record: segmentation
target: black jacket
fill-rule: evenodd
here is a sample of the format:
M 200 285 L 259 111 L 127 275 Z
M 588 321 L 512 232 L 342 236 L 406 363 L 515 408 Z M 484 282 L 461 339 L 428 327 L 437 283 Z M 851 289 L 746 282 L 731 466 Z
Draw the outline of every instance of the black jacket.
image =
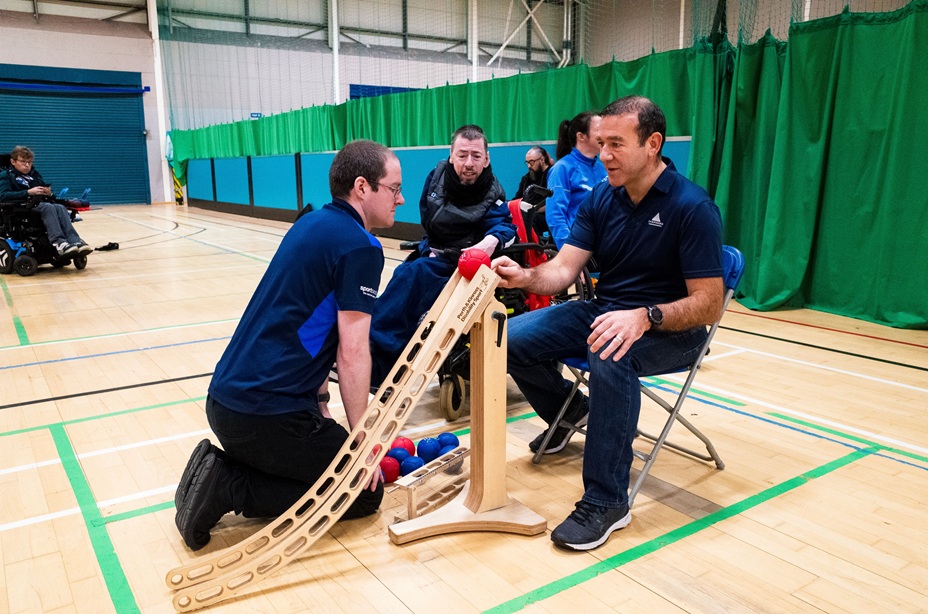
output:
M 33 167 L 30 172 L 26 174 L 22 174 L 14 169 L 6 169 L 0 172 L 0 202 L 20 202 L 28 199 L 28 190 L 33 187 L 49 185 L 44 180 L 39 172 Z

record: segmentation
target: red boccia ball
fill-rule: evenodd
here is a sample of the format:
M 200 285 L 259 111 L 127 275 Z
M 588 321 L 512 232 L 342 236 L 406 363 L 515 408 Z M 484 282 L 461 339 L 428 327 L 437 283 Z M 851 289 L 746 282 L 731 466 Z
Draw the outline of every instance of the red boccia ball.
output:
M 470 248 L 462 251 L 458 264 L 458 268 L 464 278 L 471 280 L 482 264 L 490 266 L 490 257 L 482 250 L 475 248 Z
M 414 444 L 412 440 L 408 438 L 404 437 L 398 437 L 394 439 L 391 448 L 403 448 L 412 456 L 416 455 L 416 449 Z
M 385 484 L 386 483 L 392 483 L 396 481 L 400 475 L 400 462 L 396 459 L 386 455 L 380 462 L 380 467 L 383 474 Z

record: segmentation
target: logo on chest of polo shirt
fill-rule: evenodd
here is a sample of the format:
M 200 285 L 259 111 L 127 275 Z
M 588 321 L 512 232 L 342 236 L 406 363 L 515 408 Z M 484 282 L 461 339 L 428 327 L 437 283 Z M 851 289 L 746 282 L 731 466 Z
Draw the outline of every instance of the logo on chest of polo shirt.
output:
M 658 227 L 662 227 L 663 225 L 662 221 L 660 219 L 659 213 L 657 213 L 653 218 L 649 220 L 648 224 L 652 226 Z

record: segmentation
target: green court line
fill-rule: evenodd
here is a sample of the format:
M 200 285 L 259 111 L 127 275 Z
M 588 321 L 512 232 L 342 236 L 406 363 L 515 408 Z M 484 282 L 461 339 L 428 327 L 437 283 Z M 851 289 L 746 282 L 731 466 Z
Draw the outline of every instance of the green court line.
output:
M 0 433 L 0 437 L 15 435 L 61 426 L 65 426 L 128 414 L 176 405 L 205 400 L 206 396 L 202 396 L 151 405 L 142 407 L 118 411 L 81 418 L 36 426 Z
M 132 518 L 157 512 L 174 507 L 174 500 L 160 503 L 135 510 L 131 510 L 126 512 L 105 517 L 101 517 L 93 521 L 94 526 L 99 526 Z
M 837 436 L 885 451 L 890 452 L 916 460 L 928 463 L 928 457 L 889 446 L 857 436 L 817 424 L 774 412 L 767 413 L 767 415 L 812 429 L 816 430 Z
M 529 412 L 515 416 L 507 417 L 506 422 L 508 424 L 515 422 L 532 418 L 537 417 L 537 413 L 533 411 L 529 411 Z M 453 434 L 460 436 L 470 434 L 472 429 L 468 427 L 469 428 L 463 428 L 459 430 L 453 431 Z
M 61 461 L 78 503 L 99 565 L 112 602 L 117 612 L 122 614 L 140 612 L 107 530 L 99 521 L 101 516 L 92 492 L 63 425 L 52 425 L 49 429 L 55 443 Z
M 710 393 L 699 389 L 695 387 L 691 387 L 690 392 L 698 394 L 704 397 L 709 398 L 732 405 L 739 407 L 745 407 L 747 404 L 743 402 Z M 678 383 L 658 377 L 653 376 L 645 378 L 648 382 L 653 382 L 660 385 L 664 385 L 682 389 L 682 385 Z
M 13 322 L 13 325 L 19 340 L 19 346 L 8 346 L 11 347 L 16 347 L 29 345 L 28 335 L 19 316 L 13 310 L 13 299 L 4 280 L 0 277 L 0 288 L 2 288 L 6 304 L 10 308 Z
M 731 518 L 799 487 L 814 479 L 819 478 L 862 458 L 878 452 L 879 448 L 866 448 L 857 450 L 843 457 L 816 468 L 727 507 L 684 525 L 661 536 L 603 560 L 585 569 L 538 588 L 523 595 L 487 610 L 483 614 L 499 614 L 518 611 L 534 603 L 544 600 L 656 551 L 695 534 L 720 522 Z

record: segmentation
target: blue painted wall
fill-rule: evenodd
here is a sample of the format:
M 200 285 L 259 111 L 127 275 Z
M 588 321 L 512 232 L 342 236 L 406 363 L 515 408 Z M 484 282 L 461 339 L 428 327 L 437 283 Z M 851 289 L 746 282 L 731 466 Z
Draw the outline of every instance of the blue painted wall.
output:
M 187 172 L 187 191 L 188 197 L 197 199 L 213 201 L 213 189 L 211 163 L 209 159 L 189 160 Z
M 216 193 L 216 201 L 244 205 L 250 205 L 248 181 L 247 158 L 228 158 L 220 159 L 216 158 L 214 162 Z
M 296 210 L 298 207 L 295 157 L 291 155 L 281 156 L 255 157 L 251 158 L 252 174 L 252 183 L 254 206 L 279 209 Z

